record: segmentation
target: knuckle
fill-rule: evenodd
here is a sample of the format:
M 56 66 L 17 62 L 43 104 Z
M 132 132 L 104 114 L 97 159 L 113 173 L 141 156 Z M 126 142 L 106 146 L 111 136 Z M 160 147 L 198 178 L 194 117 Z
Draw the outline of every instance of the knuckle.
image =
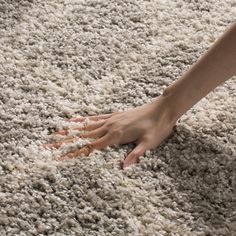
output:
M 135 152 L 134 156 L 135 154 L 135 157 L 137 157 L 141 155 L 141 152 L 137 152 L 139 151 Z
M 122 132 L 118 129 L 113 129 L 112 132 L 114 134 L 120 134 Z
M 152 143 L 154 139 L 151 135 L 147 135 L 143 137 L 141 141 L 147 145 L 148 144 Z
M 122 134 L 122 131 L 119 129 L 115 129 L 112 131 L 112 135 L 116 137 L 116 138 L 120 138 Z
M 103 125 L 107 128 L 111 128 L 113 124 L 113 122 L 109 121 L 108 121 Z
M 134 152 L 130 154 L 131 159 L 132 158 L 136 158 L 138 155 L 138 153 L 136 152 Z

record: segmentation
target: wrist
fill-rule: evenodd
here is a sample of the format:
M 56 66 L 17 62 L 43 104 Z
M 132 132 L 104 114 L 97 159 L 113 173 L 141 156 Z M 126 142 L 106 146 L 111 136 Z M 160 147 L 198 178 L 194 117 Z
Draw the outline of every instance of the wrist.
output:
M 170 98 L 166 93 L 164 93 L 154 99 L 152 103 L 153 105 L 154 112 L 154 116 L 159 120 L 160 118 L 161 117 L 169 123 L 175 125 L 179 117 L 175 109 L 175 105 L 174 104 Z
M 169 87 L 166 88 L 161 95 L 154 99 L 153 103 L 154 103 L 155 110 L 159 113 L 161 112 L 165 113 L 166 119 L 171 123 L 175 124 L 180 117 L 185 113 L 185 106 L 182 101 L 181 103 L 180 97 L 175 92 L 173 88 L 169 86 Z
M 182 92 L 178 92 L 178 90 L 174 85 L 168 86 L 170 87 L 165 88 L 161 96 L 163 97 L 164 102 L 169 108 L 170 115 L 173 120 L 177 121 L 187 110 L 187 101 L 190 99 L 186 99 L 184 93 Z

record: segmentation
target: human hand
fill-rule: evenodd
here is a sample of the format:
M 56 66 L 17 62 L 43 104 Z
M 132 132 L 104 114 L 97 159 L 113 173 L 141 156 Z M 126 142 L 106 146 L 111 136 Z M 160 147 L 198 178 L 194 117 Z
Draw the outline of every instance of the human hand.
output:
M 171 119 L 168 107 L 163 98 L 160 96 L 153 102 L 134 108 L 121 112 L 115 112 L 115 113 L 68 119 L 72 122 L 84 122 L 86 118 L 95 122 L 89 124 L 84 127 L 80 125 L 76 130 L 83 130 L 87 132 L 74 138 L 68 137 L 58 142 L 44 145 L 44 147 L 55 148 L 59 148 L 62 144 L 71 143 L 81 138 L 92 138 L 97 139 L 78 150 L 70 152 L 60 158 L 61 160 L 67 158 L 74 158 L 83 154 L 87 156 L 95 149 L 100 150 L 116 144 L 125 144 L 131 142 L 135 142 L 137 145 L 128 155 L 123 162 L 123 168 L 127 167 L 130 165 L 138 162 L 140 156 L 144 154 L 147 149 L 155 149 L 165 139 L 169 136 L 172 131 L 176 121 Z M 57 132 L 56 134 L 67 136 L 68 134 L 68 129 L 64 129 Z

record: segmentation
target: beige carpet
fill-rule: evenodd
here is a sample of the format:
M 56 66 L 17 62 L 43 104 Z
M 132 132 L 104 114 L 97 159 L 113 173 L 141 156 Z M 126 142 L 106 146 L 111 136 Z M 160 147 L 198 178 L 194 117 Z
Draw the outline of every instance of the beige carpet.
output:
M 205 236 L 236 236 L 236 88 L 235 77 L 208 95 L 181 118 L 175 131 L 157 150 L 147 151 L 138 164 L 125 170 L 120 169 L 120 164 L 129 151 L 135 147 L 133 143 L 120 146 L 109 147 L 101 151 L 96 150 L 88 157 L 84 157 L 68 162 L 55 161 L 56 156 L 91 140 L 82 140 L 54 151 L 46 150 L 40 146 L 50 138 L 51 132 L 66 125 L 64 118 L 121 111 L 147 103 L 162 93 L 163 89 L 181 76 L 214 41 L 236 17 L 236 0 L 109 0 L 0 0 L 0 197 L 0 236 L 21 235 L 142 236 Z

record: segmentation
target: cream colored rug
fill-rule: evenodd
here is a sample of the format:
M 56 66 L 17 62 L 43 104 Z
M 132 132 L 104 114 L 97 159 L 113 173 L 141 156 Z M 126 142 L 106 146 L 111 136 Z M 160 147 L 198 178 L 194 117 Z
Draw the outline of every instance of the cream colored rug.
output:
M 163 89 L 180 77 L 215 40 L 236 17 L 236 4 L 234 0 L 136 0 L 41 0 L 0 0 L 0 197 L 0 236 L 20 235 L 143 236 L 200 236 L 236 236 L 236 85 L 234 77 L 208 95 L 181 118 L 175 131 L 157 150 L 147 151 L 138 164 L 125 170 L 120 169 L 120 163 L 134 147 L 133 143 L 94 151 L 89 157 L 82 157 L 72 161 L 62 162 L 54 160 L 57 156 L 89 140 L 82 140 L 53 151 L 44 149 L 40 146 L 47 141 L 53 131 L 67 125 L 64 118 L 122 111 L 148 102 L 162 93 Z

